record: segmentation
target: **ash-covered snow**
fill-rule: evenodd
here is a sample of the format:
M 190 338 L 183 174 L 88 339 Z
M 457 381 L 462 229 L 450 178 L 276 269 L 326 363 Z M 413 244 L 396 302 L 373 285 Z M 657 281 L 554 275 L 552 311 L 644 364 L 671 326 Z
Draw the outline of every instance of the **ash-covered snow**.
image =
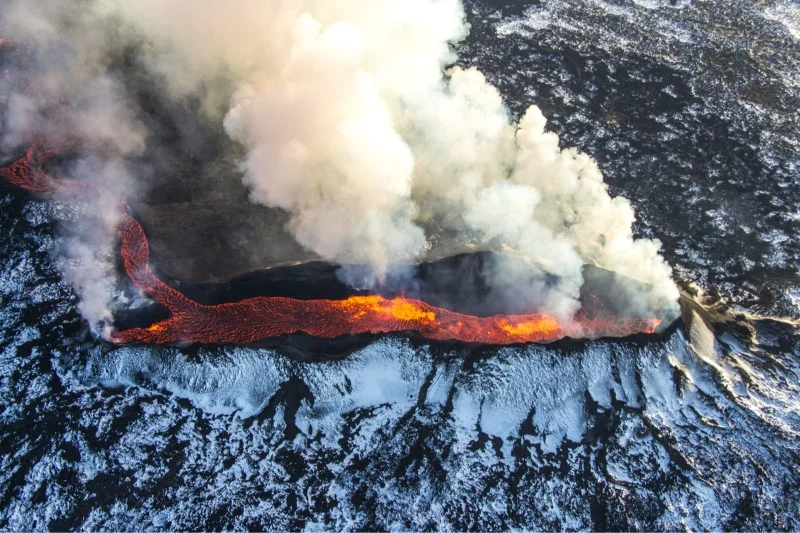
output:
M 291 360 L 271 350 L 242 348 L 115 347 L 95 338 L 77 311 L 78 297 L 59 275 L 60 223 L 83 217 L 80 207 L 35 200 L 6 188 L 0 195 L 0 440 L 0 528 L 12 530 L 71 529 L 587 529 L 800 530 L 800 361 L 798 257 L 798 52 L 795 5 L 789 2 L 615 0 L 518 2 L 472 0 L 466 3 L 473 35 L 460 49 L 463 63 L 479 65 L 498 84 L 515 112 L 537 102 L 567 145 L 579 146 L 599 159 L 614 192 L 631 198 L 640 213 L 637 232 L 662 239 L 678 280 L 699 293 L 709 308 L 724 307 L 726 319 L 710 324 L 700 310 L 685 309 L 685 322 L 665 338 L 487 349 L 456 348 L 387 336 L 341 360 L 310 363 Z M 140 305 L 142 299 L 119 286 L 114 291 L 117 305 Z

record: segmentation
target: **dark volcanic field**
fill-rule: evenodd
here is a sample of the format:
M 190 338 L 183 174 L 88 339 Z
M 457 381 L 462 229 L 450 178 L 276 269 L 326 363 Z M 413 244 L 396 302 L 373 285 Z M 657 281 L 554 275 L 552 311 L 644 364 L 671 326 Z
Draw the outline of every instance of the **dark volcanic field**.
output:
M 787 0 L 545 0 L 530 2 L 466 1 L 472 34 L 459 48 L 461 64 L 478 66 L 501 90 L 515 116 L 535 102 L 567 146 L 576 146 L 598 158 L 613 192 L 630 198 L 638 210 L 637 233 L 659 238 L 679 284 L 695 298 L 684 303 L 682 322 L 661 337 L 494 348 L 433 344 L 399 335 L 364 339 L 331 361 L 297 361 L 307 349 L 298 344 L 292 358 L 266 347 L 115 347 L 91 336 L 76 307 L 79 299 L 59 275 L 69 224 L 92 224 L 80 207 L 35 199 L 6 187 L 0 188 L 0 332 L 0 529 L 305 529 L 368 530 L 401 529 L 800 530 L 800 363 L 798 252 L 800 129 L 798 122 L 800 54 L 797 4 Z M 133 207 L 151 235 L 158 268 L 187 284 L 202 284 L 247 273 L 255 267 L 301 259 L 305 254 L 289 242 L 261 255 L 250 251 L 285 241 L 275 229 L 281 214 L 229 209 L 248 205 L 230 161 L 209 156 L 224 151 L 219 131 L 190 125 L 170 110 L 176 122 L 162 126 L 162 139 L 179 139 L 149 154 L 164 172 L 151 175 L 149 200 Z M 116 292 L 119 308 L 148 311 L 147 305 L 111 276 L 96 283 Z M 225 298 L 214 289 L 183 286 L 209 298 Z M 225 290 L 250 291 L 245 278 Z M 97 257 L 98 265 L 115 264 L 114 257 Z M 166 111 L 152 108 L 154 122 Z

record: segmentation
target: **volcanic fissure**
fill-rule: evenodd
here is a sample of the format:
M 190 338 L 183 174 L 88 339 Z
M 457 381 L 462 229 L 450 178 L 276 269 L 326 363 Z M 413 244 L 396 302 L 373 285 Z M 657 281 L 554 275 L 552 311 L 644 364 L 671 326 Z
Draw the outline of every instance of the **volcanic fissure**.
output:
M 622 337 L 640 333 L 653 333 L 661 323 L 660 319 L 620 317 L 608 312 L 579 310 L 571 321 L 565 322 L 551 315 L 539 313 L 482 317 L 463 314 L 431 305 L 420 300 L 401 297 L 386 298 L 378 295 L 354 296 L 341 300 L 320 299 L 305 300 L 283 297 L 255 297 L 232 303 L 204 305 L 192 300 L 157 277 L 149 265 L 149 243 L 143 228 L 121 201 L 102 188 L 87 181 L 55 178 L 47 174 L 43 165 L 55 156 L 73 153 L 79 148 L 79 141 L 68 133 L 55 140 L 32 136 L 26 154 L 15 162 L 0 169 L 0 175 L 12 185 L 35 193 L 65 196 L 70 199 L 101 202 L 116 209 L 118 216 L 116 231 L 121 241 L 120 251 L 126 272 L 132 283 L 153 300 L 167 308 L 171 316 L 148 327 L 112 332 L 108 339 L 116 343 L 149 343 L 164 344 L 187 343 L 220 343 L 245 344 L 296 333 L 303 333 L 316 337 L 330 339 L 353 334 L 377 334 L 413 331 L 429 339 L 500 345 L 532 342 L 545 343 L 568 337 L 579 338 Z M 62 101 L 55 105 L 60 115 L 68 109 Z M 22 80 L 13 80 L 26 89 L 28 85 Z M 6 78 L 14 79 L 7 71 Z

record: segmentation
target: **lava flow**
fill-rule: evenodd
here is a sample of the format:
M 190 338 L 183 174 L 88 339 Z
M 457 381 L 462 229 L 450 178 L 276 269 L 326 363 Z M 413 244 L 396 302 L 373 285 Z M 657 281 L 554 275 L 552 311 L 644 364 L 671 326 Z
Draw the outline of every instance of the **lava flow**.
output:
M 119 343 L 227 343 L 244 344 L 300 332 L 320 338 L 332 338 L 353 334 L 414 331 L 429 339 L 504 345 L 529 342 L 549 342 L 566 337 L 617 337 L 654 332 L 661 320 L 624 318 L 606 314 L 592 316 L 580 310 L 571 322 L 562 323 L 557 318 L 544 314 L 500 315 L 481 317 L 466 315 L 433 306 L 422 301 L 400 297 L 388 299 L 380 296 L 355 296 L 342 300 L 303 300 L 281 297 L 258 297 L 217 305 L 203 305 L 188 298 L 159 279 L 149 265 L 149 243 L 143 228 L 128 212 L 124 204 L 99 187 L 87 181 L 57 179 L 48 175 L 42 167 L 54 155 L 74 151 L 79 143 L 69 135 L 65 135 L 55 142 L 33 137 L 26 154 L 14 163 L 0 169 L 0 175 L 13 185 L 36 193 L 65 195 L 76 200 L 93 200 L 117 207 L 119 217 L 116 230 L 121 240 L 121 254 L 126 272 L 133 284 L 170 311 L 170 317 L 147 327 L 114 332 L 110 336 L 111 341 Z

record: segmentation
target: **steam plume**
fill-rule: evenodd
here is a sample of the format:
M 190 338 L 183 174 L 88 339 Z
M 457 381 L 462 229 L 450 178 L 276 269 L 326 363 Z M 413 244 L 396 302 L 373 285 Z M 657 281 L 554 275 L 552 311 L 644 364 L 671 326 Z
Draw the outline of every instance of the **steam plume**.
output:
M 468 35 L 460 0 L 236 0 L 222 5 L 215 0 L 88 0 L 79 3 L 97 28 L 115 28 L 115 39 L 141 39 L 144 64 L 165 80 L 172 97 L 201 96 L 208 115 L 220 117 L 228 134 L 248 149 L 241 168 L 253 201 L 286 210 L 290 215 L 289 228 L 299 243 L 326 259 L 343 264 L 371 264 L 374 280 L 381 281 L 391 264 L 417 261 L 429 253 L 431 232 L 443 230 L 483 249 L 498 250 L 515 261 L 498 261 L 487 274 L 491 285 L 510 287 L 516 300 L 569 318 L 577 308 L 585 263 L 595 264 L 648 284 L 624 299 L 630 310 L 664 316 L 674 313 L 677 292 L 657 241 L 632 238 L 633 208 L 626 199 L 611 198 L 595 160 L 573 148 L 561 149 L 557 135 L 545 130 L 546 120 L 536 106 L 530 107 L 518 124 L 513 121 L 498 92 L 478 70 L 455 67 L 453 45 Z M 49 13 L 43 22 L 28 10 L 30 28 L 58 27 L 70 19 L 51 2 L 37 2 L 37 13 Z M 119 45 L 95 36 L 90 41 L 94 48 L 108 51 Z M 88 40 L 75 34 L 65 36 L 80 51 Z M 101 65 L 103 60 L 87 56 L 84 64 Z M 51 31 L 52 40 L 66 38 L 61 31 Z

